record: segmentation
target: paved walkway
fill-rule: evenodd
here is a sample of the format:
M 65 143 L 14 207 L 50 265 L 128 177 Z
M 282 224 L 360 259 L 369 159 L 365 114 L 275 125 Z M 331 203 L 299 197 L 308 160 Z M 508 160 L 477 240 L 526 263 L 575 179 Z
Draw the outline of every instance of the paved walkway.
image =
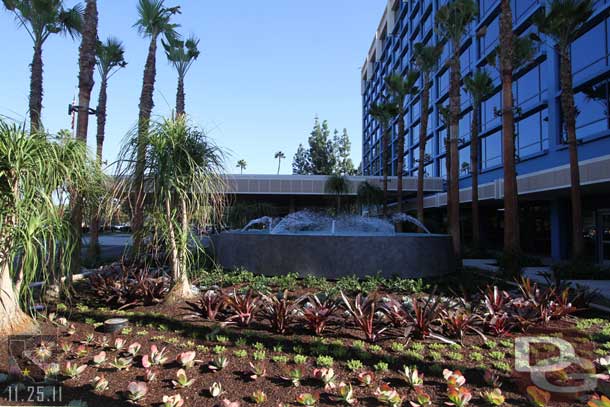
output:
M 610 280 L 567 280 L 571 284 L 586 287 L 591 290 L 597 290 L 599 294 L 607 299 L 610 299 Z M 465 259 L 463 262 L 464 266 L 474 268 L 483 271 L 495 273 L 499 272 L 499 268 L 494 259 Z M 528 267 L 523 269 L 523 276 L 540 283 L 545 283 L 546 281 L 542 274 L 551 272 L 551 268 L 547 266 L 542 267 Z

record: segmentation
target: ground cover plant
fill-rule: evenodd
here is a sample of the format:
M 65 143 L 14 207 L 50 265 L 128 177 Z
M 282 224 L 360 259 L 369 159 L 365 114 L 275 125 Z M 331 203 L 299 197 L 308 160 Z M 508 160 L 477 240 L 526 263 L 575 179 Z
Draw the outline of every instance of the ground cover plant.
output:
M 534 386 L 529 377 L 514 371 L 514 340 L 524 335 L 561 338 L 574 345 L 578 355 L 591 361 L 603 384 L 610 374 L 610 323 L 573 304 L 580 301 L 577 291 L 542 287 L 523 279 L 517 289 L 481 284 L 482 289 L 459 295 L 451 294 L 451 283 L 433 289 L 420 282 L 389 284 L 383 279 L 324 281 L 325 292 L 307 285 L 310 280 L 287 276 L 267 278 L 240 271 L 226 274 L 223 284 L 207 285 L 208 274 L 201 277 L 199 298 L 171 305 L 161 301 L 110 302 L 113 292 L 101 293 L 96 276 L 81 285 L 79 302 L 71 307 L 60 304 L 50 307 L 41 324 L 43 336 L 33 338 L 16 362 L 20 367 L 0 376 L 1 383 L 13 392 L 25 385 L 44 381 L 49 403 L 53 402 L 51 389 L 61 387 L 63 400 L 81 400 L 95 406 L 102 400 L 108 405 L 235 405 L 306 405 L 425 406 L 442 405 L 569 406 L 587 402 L 602 403 L 592 394 L 569 394 L 558 397 Z M 114 333 L 104 333 L 102 322 L 111 317 L 127 317 L 129 325 Z M 532 347 L 532 358 L 539 361 L 557 355 L 557 348 L 543 344 Z M 551 382 L 564 385 L 575 382 L 569 375 L 580 371 L 575 366 L 548 376 Z M 108 280 L 125 281 L 124 271 L 119 267 L 100 274 Z M 363 296 L 362 285 L 372 290 Z M 391 288 L 412 286 L 413 290 Z M 3 402 L 10 401 L 6 392 Z

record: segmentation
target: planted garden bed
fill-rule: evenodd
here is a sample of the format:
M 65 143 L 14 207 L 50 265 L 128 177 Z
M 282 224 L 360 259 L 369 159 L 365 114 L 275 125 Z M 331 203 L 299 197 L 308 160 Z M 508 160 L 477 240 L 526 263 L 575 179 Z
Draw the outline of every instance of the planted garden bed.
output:
M 448 403 L 481 406 L 503 401 L 506 406 L 544 405 L 561 406 L 585 405 L 593 393 L 557 395 L 533 387 L 529 375 L 514 371 L 514 340 L 525 335 L 562 338 L 572 344 L 580 357 L 593 361 L 599 375 L 608 369 L 602 357 L 610 353 L 610 323 L 580 310 L 578 293 L 540 288 L 524 280 L 520 292 L 508 292 L 493 286 L 461 296 L 438 295 L 436 290 L 411 281 L 373 279 L 363 282 L 347 279 L 334 283 L 286 278 L 265 279 L 243 273 L 230 276 L 218 287 L 204 290 L 192 301 L 175 304 L 137 305 L 121 310 L 116 309 L 134 301 L 104 297 L 103 283 L 95 279 L 89 295 L 83 286 L 81 303 L 71 309 L 61 305 L 41 322 L 43 337 L 32 338 L 17 360 L 21 374 L 14 370 L 9 383 L 31 385 L 47 378 L 47 390 L 62 388 L 62 404 L 79 399 L 91 405 L 164 405 L 181 405 L 191 406 L 306 405 L 422 405 L 440 406 Z M 128 318 L 129 326 L 116 333 L 103 333 L 103 322 L 112 317 Z M 531 350 L 533 362 L 558 355 L 556 347 L 536 344 Z M 549 381 L 559 385 L 578 384 L 567 375 L 578 370 L 572 367 L 549 375 Z M 1 403 L 14 406 L 6 392 Z M 146 296 L 146 304 L 157 303 Z M 368 291 L 368 297 L 357 291 Z

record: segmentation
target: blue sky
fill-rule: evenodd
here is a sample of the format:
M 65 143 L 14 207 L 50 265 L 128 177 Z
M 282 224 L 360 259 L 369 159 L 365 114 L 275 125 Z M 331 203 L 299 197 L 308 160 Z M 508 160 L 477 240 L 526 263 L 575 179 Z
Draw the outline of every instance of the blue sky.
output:
M 235 162 L 243 157 L 248 163 L 247 173 L 275 173 L 278 165 L 273 157 L 276 150 L 283 150 L 287 158 L 280 172 L 289 174 L 292 157 L 299 143 L 306 143 L 315 115 L 328 120 L 331 128 L 347 128 L 351 137 L 353 161 L 358 165 L 361 157 L 361 120 L 360 69 L 385 5 L 385 0 L 312 0 L 306 1 L 272 0 L 251 1 L 201 0 L 166 1 L 167 5 L 181 4 L 183 13 L 176 18 L 182 33 L 197 35 L 200 39 L 201 56 L 191 69 L 186 84 L 186 108 L 194 123 L 206 129 L 214 140 L 228 151 L 227 170 L 236 173 Z M 136 0 L 98 0 L 101 40 L 111 35 L 120 38 L 125 44 L 128 67 L 111 78 L 109 90 L 108 121 L 104 154 L 105 160 L 114 161 L 123 136 L 136 124 L 142 74 L 148 43 L 132 26 L 137 19 Z M 0 35 L 4 60 L 0 69 L 0 115 L 23 121 L 27 116 L 29 84 L 29 65 L 32 55 L 32 43 L 26 32 L 18 27 L 11 14 L 2 8 L 0 15 Z M 43 55 L 45 67 L 44 80 L 43 123 L 50 132 L 70 126 L 67 107 L 76 91 L 77 77 L 78 41 L 54 35 L 45 44 Z M 159 51 L 154 115 L 168 115 L 174 106 L 176 78 L 164 55 Z M 94 145 L 95 127 L 93 123 L 89 130 L 89 144 Z M 92 100 L 97 104 L 97 87 Z M 75 1 L 66 0 L 66 5 L 73 5 Z

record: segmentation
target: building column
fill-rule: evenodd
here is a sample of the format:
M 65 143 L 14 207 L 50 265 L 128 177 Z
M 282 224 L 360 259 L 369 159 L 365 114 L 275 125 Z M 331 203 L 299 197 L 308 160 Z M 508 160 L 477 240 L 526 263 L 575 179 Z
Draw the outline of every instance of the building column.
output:
M 570 236 L 569 225 L 570 213 L 567 201 L 563 199 L 555 199 L 550 202 L 550 213 L 551 253 L 553 261 L 559 261 L 568 259 L 569 237 Z

